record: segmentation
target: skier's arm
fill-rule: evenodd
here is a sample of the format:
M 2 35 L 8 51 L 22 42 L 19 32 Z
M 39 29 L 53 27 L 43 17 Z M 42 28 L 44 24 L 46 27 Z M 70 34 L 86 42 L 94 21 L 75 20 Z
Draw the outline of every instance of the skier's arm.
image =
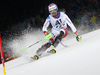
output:
M 76 28 L 75 27 L 67 15 L 66 16 L 66 21 L 67 23 L 70 27 L 74 33 L 76 37 L 76 40 L 79 42 L 83 41 L 82 40 L 78 33 L 77 32 Z
M 50 24 L 50 18 L 48 17 L 45 22 L 42 29 L 44 34 L 48 33 L 47 32 L 47 29 Z
M 77 31 L 75 27 L 67 15 L 64 16 L 67 18 L 65 18 L 68 25 L 72 30 L 74 34 L 77 34 Z

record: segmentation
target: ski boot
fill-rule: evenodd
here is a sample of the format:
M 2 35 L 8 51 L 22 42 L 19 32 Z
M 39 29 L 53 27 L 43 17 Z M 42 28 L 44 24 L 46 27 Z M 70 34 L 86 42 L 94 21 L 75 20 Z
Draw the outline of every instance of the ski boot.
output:
M 53 49 L 49 51 L 54 54 L 57 52 L 55 51 L 57 50 Z
M 54 48 L 53 50 L 54 46 L 53 45 L 49 46 L 52 48 L 49 52 L 48 50 L 47 53 L 51 53 L 55 54 L 56 52 L 56 50 Z
M 55 54 L 56 52 L 56 50 L 54 49 L 51 50 L 46 52 L 49 53 Z
M 37 60 L 39 59 L 39 56 L 35 55 L 34 57 L 31 57 L 32 59 Z

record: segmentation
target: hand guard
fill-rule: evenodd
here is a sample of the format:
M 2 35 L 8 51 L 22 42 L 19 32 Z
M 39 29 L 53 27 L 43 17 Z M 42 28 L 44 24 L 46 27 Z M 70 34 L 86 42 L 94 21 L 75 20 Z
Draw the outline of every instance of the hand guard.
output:
M 46 33 L 45 35 L 45 39 L 46 39 L 50 40 L 48 39 L 52 38 L 52 34 L 50 33 Z
M 46 36 L 50 33 L 46 32 L 45 35 Z
M 80 37 L 78 33 L 76 35 L 75 33 L 76 39 L 79 43 L 80 42 L 82 41 L 82 37 Z

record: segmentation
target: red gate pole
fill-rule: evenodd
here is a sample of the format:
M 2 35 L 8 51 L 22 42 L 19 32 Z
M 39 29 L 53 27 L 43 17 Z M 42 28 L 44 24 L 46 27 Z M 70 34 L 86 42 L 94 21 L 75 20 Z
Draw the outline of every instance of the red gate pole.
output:
M 3 66 L 3 69 L 4 75 L 6 75 L 5 65 L 3 53 L 2 44 L 1 37 L 1 33 L 0 36 L 0 46 L 1 54 L 1 58 Z

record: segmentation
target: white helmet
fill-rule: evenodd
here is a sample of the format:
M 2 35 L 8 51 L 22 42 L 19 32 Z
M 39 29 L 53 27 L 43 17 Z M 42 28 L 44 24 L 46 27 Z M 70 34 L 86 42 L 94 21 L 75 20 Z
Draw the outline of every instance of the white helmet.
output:
M 49 13 L 51 13 L 51 11 L 56 10 L 57 13 L 58 9 L 58 8 L 56 4 L 52 3 L 48 6 Z

